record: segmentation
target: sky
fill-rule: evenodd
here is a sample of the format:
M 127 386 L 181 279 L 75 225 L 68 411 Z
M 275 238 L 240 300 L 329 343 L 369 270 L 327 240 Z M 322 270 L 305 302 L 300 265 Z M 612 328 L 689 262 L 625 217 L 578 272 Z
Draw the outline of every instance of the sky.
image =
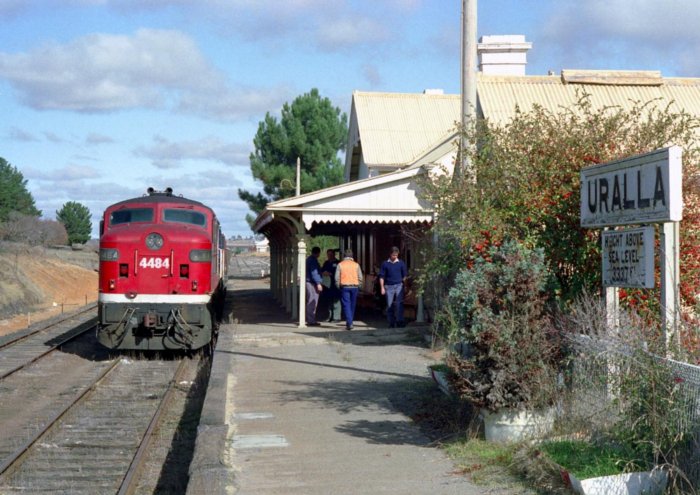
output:
M 251 176 L 249 159 L 258 125 L 267 112 L 278 118 L 282 105 L 315 88 L 349 116 L 353 90 L 416 93 L 439 88 L 450 94 L 459 94 L 461 0 L 0 0 L 0 156 L 20 171 L 44 218 L 55 219 L 55 214 L 67 201 L 76 201 L 90 208 L 95 238 L 101 214 L 109 204 L 144 194 L 148 186 L 160 190 L 171 186 L 175 192 L 213 207 L 227 237 L 253 235 L 245 219 L 249 207 L 238 198 L 238 188 L 258 192 L 262 185 Z M 573 69 L 660 70 L 664 77 L 700 77 L 700 1 L 688 0 L 480 0 L 477 12 L 478 36 L 520 34 L 533 45 L 528 55 L 527 75 Z

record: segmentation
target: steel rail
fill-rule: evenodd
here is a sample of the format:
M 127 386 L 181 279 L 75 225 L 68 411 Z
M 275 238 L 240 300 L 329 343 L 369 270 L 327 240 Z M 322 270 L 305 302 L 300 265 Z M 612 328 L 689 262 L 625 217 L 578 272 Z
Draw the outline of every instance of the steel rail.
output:
M 93 310 L 98 306 L 95 304 L 91 304 L 74 313 L 68 315 L 64 318 L 46 325 L 27 332 L 5 341 L 0 342 L 0 350 L 13 345 L 39 333 L 48 330 L 65 322 L 71 319 Z M 25 330 L 28 330 L 28 326 Z
M 36 355 L 31 359 L 10 370 L 0 374 L 0 380 L 1 380 L 11 375 L 37 361 L 48 354 L 49 354 L 64 344 L 82 335 L 95 328 L 97 318 L 96 317 L 81 324 L 87 327 L 83 330 L 72 334 L 47 348 L 46 350 Z
M 111 365 L 107 367 L 104 371 L 71 402 L 64 408 L 55 414 L 41 430 L 36 433 L 6 459 L 0 465 L 0 477 L 9 473 L 13 469 L 17 467 L 33 445 L 51 429 L 65 414 L 82 400 L 89 392 L 94 391 L 101 381 L 112 371 L 113 371 L 122 360 L 115 359 Z
M 146 453 L 150 447 L 154 432 L 175 391 L 175 385 L 179 382 L 187 367 L 188 359 L 182 359 L 173 377 L 170 382 L 167 390 L 163 396 L 159 405 L 148 426 L 137 451 L 134 456 L 119 488 L 118 495 L 131 495 L 135 492 L 146 457 Z

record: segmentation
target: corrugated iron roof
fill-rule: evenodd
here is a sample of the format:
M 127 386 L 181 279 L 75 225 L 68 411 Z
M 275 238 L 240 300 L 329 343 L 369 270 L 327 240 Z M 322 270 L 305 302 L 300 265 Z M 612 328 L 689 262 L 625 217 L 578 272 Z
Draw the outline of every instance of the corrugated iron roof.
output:
M 353 95 L 354 108 L 360 132 L 364 162 L 369 166 L 406 166 L 428 152 L 436 143 L 444 141 L 454 132 L 456 123 L 460 120 L 460 97 L 456 95 L 431 94 L 375 93 L 355 91 Z
M 523 111 L 530 111 L 535 104 L 553 112 L 571 106 L 585 93 L 589 95 L 591 103 L 595 109 L 607 107 L 617 107 L 629 110 L 636 103 L 651 102 L 651 107 L 664 108 L 668 105 L 673 112 L 683 110 L 692 115 L 700 117 L 700 79 L 680 78 L 656 78 L 638 73 L 623 74 L 619 72 L 581 71 L 563 71 L 562 76 L 529 76 L 511 77 L 482 75 L 478 78 L 477 87 L 479 102 L 483 115 L 494 123 L 503 124 L 511 120 L 516 105 Z
M 590 95 L 590 100 L 594 108 L 611 107 L 631 108 L 635 102 L 650 102 L 659 109 L 668 106 L 675 111 L 683 110 L 692 115 L 700 117 L 700 78 L 662 78 L 657 71 L 578 71 L 564 70 L 561 75 L 547 76 L 501 76 L 478 74 L 477 87 L 479 106 L 483 116 L 498 124 L 504 124 L 512 118 L 516 107 L 528 112 L 536 104 L 552 112 L 571 107 L 584 92 Z M 352 96 L 357 120 L 364 161 L 369 167 L 393 166 L 402 167 L 412 163 L 452 136 L 461 117 L 461 99 L 459 95 L 356 92 Z

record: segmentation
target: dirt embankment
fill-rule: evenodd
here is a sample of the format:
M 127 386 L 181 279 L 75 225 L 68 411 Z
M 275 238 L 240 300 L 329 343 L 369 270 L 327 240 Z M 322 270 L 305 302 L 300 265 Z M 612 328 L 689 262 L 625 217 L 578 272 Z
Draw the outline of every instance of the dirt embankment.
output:
M 57 315 L 64 311 L 71 311 L 82 305 L 96 301 L 98 278 L 98 254 L 93 250 L 74 251 L 69 249 L 52 249 L 2 243 L 0 247 L 0 322 L 0 336 L 25 327 L 31 323 Z

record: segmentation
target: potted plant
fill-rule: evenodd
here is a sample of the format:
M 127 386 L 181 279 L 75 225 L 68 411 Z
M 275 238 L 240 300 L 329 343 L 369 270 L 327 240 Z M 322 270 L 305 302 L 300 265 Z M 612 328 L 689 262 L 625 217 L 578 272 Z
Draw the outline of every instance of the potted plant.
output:
M 542 251 L 513 240 L 490 245 L 464 269 L 456 275 L 454 286 L 449 291 L 446 309 L 452 322 L 450 336 L 452 342 L 460 342 L 462 347 L 469 347 L 469 352 L 448 354 L 447 363 L 454 372 L 453 387 L 460 395 L 481 409 L 487 440 L 504 441 L 517 440 L 540 433 L 550 428 L 553 422 L 558 374 L 562 363 L 561 341 L 547 309 L 550 279 Z

